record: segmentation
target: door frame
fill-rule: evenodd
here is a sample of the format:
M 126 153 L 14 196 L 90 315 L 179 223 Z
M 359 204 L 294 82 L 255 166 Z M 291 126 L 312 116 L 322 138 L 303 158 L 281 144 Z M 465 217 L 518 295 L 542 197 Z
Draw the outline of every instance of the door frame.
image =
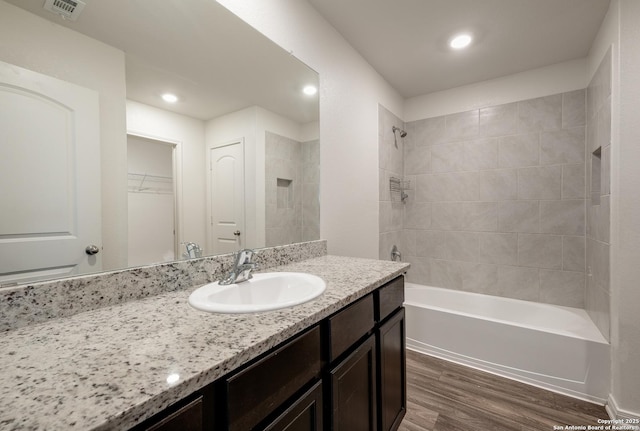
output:
M 131 136 L 145 139 L 157 142 L 158 144 L 172 146 L 173 191 L 174 195 L 174 251 L 175 260 L 180 260 L 181 254 L 180 244 L 183 237 L 183 223 L 182 210 L 183 206 L 182 183 L 182 142 L 172 139 L 156 135 L 131 130 L 127 130 L 127 137 Z
M 206 144 L 206 234 L 206 240 L 207 254 L 212 254 L 214 249 L 213 237 L 212 210 L 212 200 L 211 196 L 212 188 L 212 169 L 211 150 L 238 144 L 240 145 L 243 159 L 243 220 L 242 220 L 244 232 L 242 232 L 245 242 L 243 243 L 247 246 L 246 241 L 248 237 L 247 215 L 246 186 L 246 175 L 247 163 L 246 158 L 247 156 L 244 136 L 221 143 Z

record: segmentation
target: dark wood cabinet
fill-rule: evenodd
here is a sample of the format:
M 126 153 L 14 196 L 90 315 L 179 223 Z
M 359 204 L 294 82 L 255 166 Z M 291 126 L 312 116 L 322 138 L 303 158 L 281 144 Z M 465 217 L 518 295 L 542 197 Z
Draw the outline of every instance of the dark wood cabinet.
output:
M 374 328 L 375 323 L 374 314 L 374 299 L 372 294 L 368 295 L 326 319 L 327 324 L 328 342 L 328 351 L 329 361 L 332 361 L 351 348 L 361 339 Z
M 203 404 L 203 399 L 201 395 L 198 398 L 171 414 L 155 423 L 144 428 L 143 429 L 147 431 L 199 431 L 203 430 L 204 419 Z
M 320 376 L 322 362 L 320 328 L 316 326 L 311 329 L 289 341 L 262 358 L 224 380 L 224 397 L 226 401 L 226 415 L 229 431 L 244 431 L 251 430 L 312 380 Z
M 323 405 L 322 400 L 323 396 L 321 380 L 319 381 L 300 397 L 287 409 L 274 420 L 265 427 L 263 431 L 323 431 Z
M 380 326 L 377 335 L 378 343 L 378 388 L 380 431 L 394 431 L 398 429 L 406 411 L 406 371 L 405 348 L 405 313 L 403 307 Z
M 376 337 L 372 335 L 330 371 L 331 389 L 331 429 L 335 431 L 349 431 L 353 430 L 366 431 L 377 431 L 376 368 Z
M 396 431 L 406 412 L 405 350 L 404 279 L 400 276 L 306 330 L 135 427 L 133 431 L 209 431 L 214 430 L 247 431 L 320 431 L 326 429 L 337 431 Z

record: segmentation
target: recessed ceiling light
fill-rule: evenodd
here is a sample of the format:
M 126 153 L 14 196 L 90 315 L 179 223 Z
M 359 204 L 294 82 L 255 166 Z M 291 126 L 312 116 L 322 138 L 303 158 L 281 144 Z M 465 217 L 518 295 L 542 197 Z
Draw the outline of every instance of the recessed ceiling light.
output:
M 305 94 L 311 96 L 316 94 L 318 90 L 316 89 L 318 88 L 312 85 L 308 85 L 303 88 L 304 95 Z
M 472 39 L 471 35 L 464 33 L 466 34 L 460 34 L 454 37 L 450 42 L 450 47 L 453 49 L 462 49 L 466 47 L 471 43 Z
M 178 97 L 176 95 L 168 93 L 166 93 L 162 95 L 162 98 L 165 102 L 170 103 L 174 103 L 178 101 Z

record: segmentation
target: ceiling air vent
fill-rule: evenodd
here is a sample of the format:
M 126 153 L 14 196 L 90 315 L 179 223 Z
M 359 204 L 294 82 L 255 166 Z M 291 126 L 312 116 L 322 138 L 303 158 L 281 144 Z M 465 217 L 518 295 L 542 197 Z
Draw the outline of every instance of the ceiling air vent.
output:
M 44 5 L 44 9 L 59 15 L 64 19 L 74 21 L 77 19 L 85 5 L 85 3 L 79 0 L 46 0 Z

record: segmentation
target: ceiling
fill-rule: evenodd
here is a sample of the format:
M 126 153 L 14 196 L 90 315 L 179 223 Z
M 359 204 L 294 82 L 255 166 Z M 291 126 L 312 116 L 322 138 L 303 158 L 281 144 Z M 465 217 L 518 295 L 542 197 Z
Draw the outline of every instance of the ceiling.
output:
M 318 119 L 318 99 L 306 97 L 300 92 L 307 83 L 318 83 L 317 74 L 291 55 L 241 20 L 214 0 L 188 0 L 188 8 L 182 0 L 84 0 L 86 4 L 76 22 L 65 20 L 43 8 L 44 0 L 5 0 L 55 23 L 62 25 L 124 51 L 126 58 L 126 74 L 127 98 L 133 100 L 193 117 L 206 120 L 251 106 L 257 105 L 303 124 Z M 169 105 L 159 99 L 166 90 L 180 96 L 177 104 Z
M 338 30 L 342 35 L 403 97 L 408 98 L 529 70 L 587 56 L 590 48 L 609 6 L 609 0 L 307 0 L 318 12 Z M 474 34 L 474 43 L 464 51 L 451 51 L 447 43 L 453 34 L 464 31 Z

